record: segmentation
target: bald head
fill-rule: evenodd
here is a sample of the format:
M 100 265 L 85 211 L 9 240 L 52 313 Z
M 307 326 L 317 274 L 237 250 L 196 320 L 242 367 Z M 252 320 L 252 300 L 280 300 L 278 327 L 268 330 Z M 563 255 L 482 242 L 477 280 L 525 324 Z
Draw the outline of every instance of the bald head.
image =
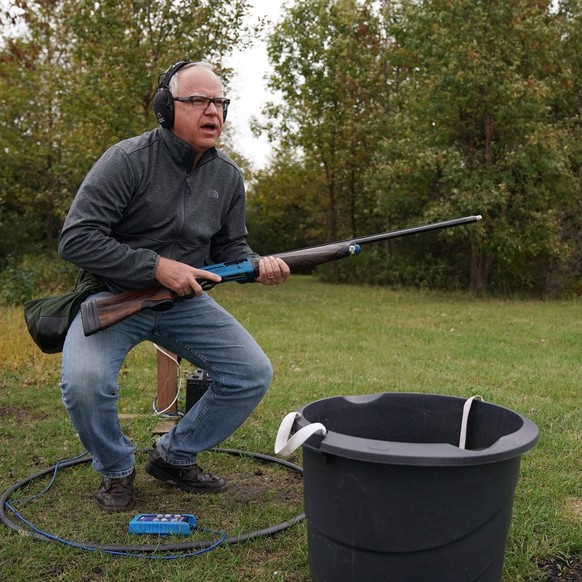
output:
M 214 76 L 220 85 L 222 90 L 222 83 L 220 78 L 214 72 L 214 66 L 206 62 L 201 61 L 197 62 L 193 62 L 183 66 L 172 76 L 168 85 L 169 90 L 173 96 L 179 96 L 177 92 L 178 88 L 179 80 L 180 76 L 186 71 L 193 68 L 202 68 L 212 72 Z

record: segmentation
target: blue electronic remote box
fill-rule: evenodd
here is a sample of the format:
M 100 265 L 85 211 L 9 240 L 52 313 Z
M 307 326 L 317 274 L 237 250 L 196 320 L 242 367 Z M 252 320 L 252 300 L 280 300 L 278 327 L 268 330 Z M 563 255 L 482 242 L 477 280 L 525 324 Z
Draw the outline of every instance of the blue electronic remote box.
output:
M 196 519 L 194 515 L 190 514 L 138 514 L 129 522 L 129 534 L 147 534 L 170 535 L 186 535 L 190 534 L 192 529 L 196 527 Z

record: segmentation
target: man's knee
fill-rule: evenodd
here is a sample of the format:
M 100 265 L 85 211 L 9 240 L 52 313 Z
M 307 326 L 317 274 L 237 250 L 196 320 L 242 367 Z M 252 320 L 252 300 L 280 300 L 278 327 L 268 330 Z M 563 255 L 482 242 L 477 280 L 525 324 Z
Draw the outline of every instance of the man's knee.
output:
M 94 406 L 105 398 L 116 398 L 117 394 L 117 389 L 116 385 L 111 385 L 107 374 L 103 374 L 101 370 L 89 367 L 82 370 L 77 370 L 63 371 L 61 386 L 63 401 L 68 408 L 75 407 L 90 407 Z
M 271 363 L 269 359 L 265 355 L 265 357 L 262 363 L 260 373 L 264 384 L 268 387 L 272 381 L 274 372 L 273 373 L 273 368 Z
M 273 369 L 269 358 L 265 355 L 255 363 L 254 369 L 252 373 L 257 387 L 262 393 L 264 396 L 273 379 Z

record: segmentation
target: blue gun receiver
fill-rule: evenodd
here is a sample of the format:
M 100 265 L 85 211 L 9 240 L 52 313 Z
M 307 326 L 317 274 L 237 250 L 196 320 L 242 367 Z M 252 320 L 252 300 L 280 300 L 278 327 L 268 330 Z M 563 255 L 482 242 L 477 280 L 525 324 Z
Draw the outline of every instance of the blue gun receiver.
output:
M 200 267 L 201 269 L 218 274 L 223 278 L 221 282 L 250 282 L 254 281 L 258 274 L 251 258 L 245 258 L 221 263 L 213 264 L 206 266 Z M 199 280 L 202 288 L 206 291 L 214 287 L 217 283 L 207 280 Z

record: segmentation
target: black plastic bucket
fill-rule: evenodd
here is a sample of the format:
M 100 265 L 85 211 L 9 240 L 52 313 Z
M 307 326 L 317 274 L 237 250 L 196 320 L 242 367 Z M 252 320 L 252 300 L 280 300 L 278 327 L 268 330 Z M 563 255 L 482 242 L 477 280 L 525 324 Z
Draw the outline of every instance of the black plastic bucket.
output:
M 386 393 L 367 396 L 326 398 L 304 406 L 293 426 L 294 432 L 312 423 L 322 423 L 327 429 L 325 436 L 313 435 L 303 445 L 304 493 L 308 530 L 309 565 L 313 582 L 371 581 L 498 582 L 502 576 L 506 537 L 510 526 L 514 492 L 519 476 L 520 455 L 536 445 L 539 430 L 532 421 L 503 407 L 480 401 L 472 402 L 466 426 L 466 448 L 458 448 L 465 399 L 445 396 L 410 393 Z

